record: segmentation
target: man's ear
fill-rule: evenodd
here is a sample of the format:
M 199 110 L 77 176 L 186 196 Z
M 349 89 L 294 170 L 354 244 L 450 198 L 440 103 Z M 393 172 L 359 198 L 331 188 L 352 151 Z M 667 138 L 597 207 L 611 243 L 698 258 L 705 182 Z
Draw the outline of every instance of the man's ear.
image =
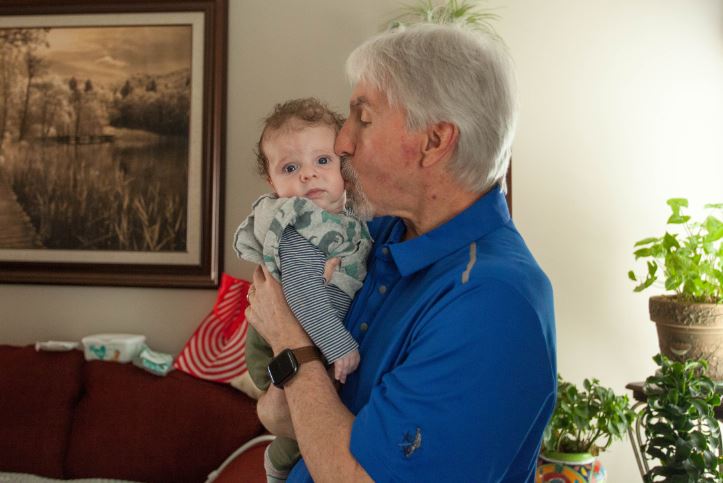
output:
M 426 144 L 422 150 L 423 157 L 421 163 L 423 167 L 429 167 L 435 164 L 439 161 L 447 158 L 453 153 L 458 141 L 459 135 L 459 128 L 454 123 L 443 121 L 431 125 L 427 128 L 426 137 Z

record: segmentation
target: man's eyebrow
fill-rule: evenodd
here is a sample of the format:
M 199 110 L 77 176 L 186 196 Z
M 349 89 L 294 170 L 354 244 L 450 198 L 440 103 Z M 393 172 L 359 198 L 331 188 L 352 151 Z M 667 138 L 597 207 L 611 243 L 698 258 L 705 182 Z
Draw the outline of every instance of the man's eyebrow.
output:
M 350 107 L 353 108 L 358 108 L 364 105 L 369 105 L 368 99 L 364 96 L 360 96 L 350 102 Z

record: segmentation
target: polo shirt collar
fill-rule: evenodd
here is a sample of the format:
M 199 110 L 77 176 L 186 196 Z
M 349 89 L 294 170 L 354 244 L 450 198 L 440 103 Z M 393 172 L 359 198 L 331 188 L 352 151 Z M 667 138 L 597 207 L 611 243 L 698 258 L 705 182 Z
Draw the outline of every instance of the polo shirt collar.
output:
M 499 187 L 494 188 L 452 219 L 428 232 L 411 240 L 387 244 L 391 255 L 401 275 L 408 276 L 428 266 L 491 232 L 509 222 L 510 216 L 506 201 Z M 404 229 L 402 220 L 398 220 L 390 240 L 395 241 L 400 240 Z

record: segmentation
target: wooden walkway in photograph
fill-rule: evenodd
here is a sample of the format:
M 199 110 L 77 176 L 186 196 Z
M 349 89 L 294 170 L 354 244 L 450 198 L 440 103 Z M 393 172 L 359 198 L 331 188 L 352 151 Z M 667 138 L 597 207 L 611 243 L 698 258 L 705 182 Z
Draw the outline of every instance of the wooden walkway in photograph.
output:
M 11 188 L 9 182 L 2 172 L 0 172 L 0 249 L 22 249 L 41 248 L 42 244 L 27 214 L 17 201 L 15 194 Z

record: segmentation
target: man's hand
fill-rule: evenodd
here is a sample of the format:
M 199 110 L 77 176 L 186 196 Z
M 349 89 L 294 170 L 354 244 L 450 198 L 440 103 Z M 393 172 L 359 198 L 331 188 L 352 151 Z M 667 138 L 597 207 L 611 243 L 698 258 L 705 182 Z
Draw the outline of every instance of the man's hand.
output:
M 287 401 L 283 390 L 270 384 L 268 391 L 263 394 L 259 399 L 257 405 L 257 411 L 259 419 L 267 430 L 273 434 L 279 436 L 284 436 L 289 438 L 296 439 Z
M 344 384 L 348 375 L 355 371 L 359 364 L 360 360 L 360 355 L 358 350 L 355 350 L 338 359 L 333 363 L 334 367 L 334 375 L 335 379 Z

